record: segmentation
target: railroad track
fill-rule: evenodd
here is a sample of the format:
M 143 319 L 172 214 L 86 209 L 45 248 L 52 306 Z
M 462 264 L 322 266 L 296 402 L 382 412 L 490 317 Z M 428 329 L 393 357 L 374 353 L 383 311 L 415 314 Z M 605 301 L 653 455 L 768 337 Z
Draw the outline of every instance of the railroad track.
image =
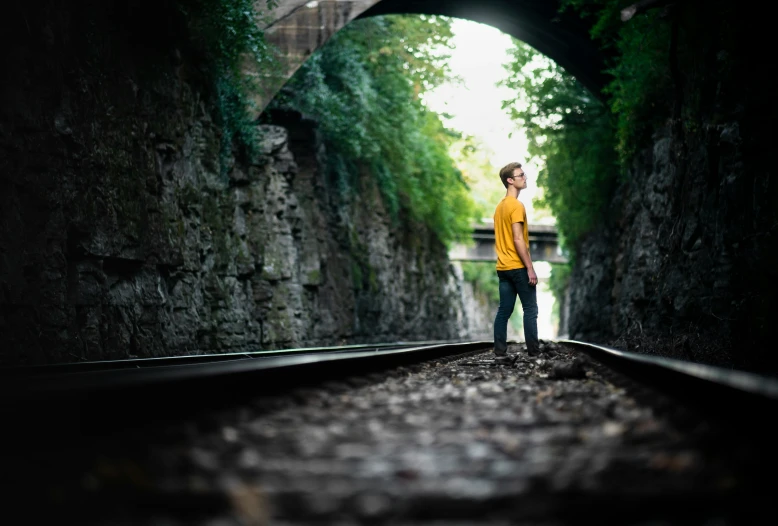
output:
M 198 387 L 195 383 L 227 381 L 233 384 L 246 380 L 253 382 L 261 377 L 265 385 L 276 385 L 278 378 L 308 380 L 326 376 L 337 370 L 349 373 L 423 360 L 464 353 L 486 348 L 490 342 L 433 342 L 401 342 L 377 344 L 302 348 L 265 351 L 73 363 L 65 364 L 8 368 L 0 370 L 0 388 L 5 395 L 19 401 L 47 398 L 53 394 L 62 395 L 81 394 L 102 391 L 122 392 L 127 389 L 181 387 Z
M 509 366 L 495 364 L 488 353 L 491 342 L 395 344 L 290 350 L 283 352 L 190 357 L 75 366 L 4 371 L 2 401 L 15 409 L 6 429 L 21 440 L 2 449 L 19 468 L 20 487 L 37 488 L 42 477 L 55 475 L 43 495 L 60 495 L 61 506 L 43 509 L 79 520 L 87 508 L 104 523 L 131 509 L 168 514 L 172 502 L 198 516 L 244 513 L 244 495 L 220 483 L 221 471 L 258 477 L 286 525 L 327 521 L 334 509 L 367 525 L 395 509 L 415 525 L 423 518 L 474 521 L 498 508 L 501 517 L 519 520 L 583 520 L 599 524 L 632 524 L 626 518 L 640 509 L 667 524 L 688 524 L 690 519 L 709 518 L 722 526 L 747 523 L 729 520 L 743 510 L 756 510 L 762 519 L 765 508 L 752 478 L 775 463 L 775 454 L 762 460 L 754 451 L 771 450 L 772 434 L 760 427 L 778 404 L 776 380 L 734 371 L 623 352 L 566 339 L 549 355 L 566 359 L 585 353 L 601 368 L 616 371 L 722 421 L 727 434 L 704 432 L 703 439 L 677 438 L 678 429 L 666 428 L 649 412 L 641 412 L 594 367 L 585 377 L 554 382 L 542 370 L 547 356 L 526 357 Z M 613 457 L 609 475 L 569 475 L 589 455 L 602 467 L 604 455 Z M 187 490 L 188 476 L 169 466 L 154 476 L 156 460 L 172 466 L 189 463 L 205 489 Z M 715 445 L 713 453 L 688 452 L 697 442 Z M 664 478 L 645 474 L 646 465 L 670 471 Z M 733 454 L 734 475 L 716 466 Z M 575 486 L 575 476 L 588 477 L 585 491 Z M 161 489 L 153 489 L 153 476 L 165 481 Z M 415 453 L 443 455 L 435 461 Z M 687 506 L 679 516 L 670 505 Z M 250 506 L 262 507 L 264 500 L 249 500 Z M 757 440 L 734 447 L 737 439 Z M 490 477 L 501 481 L 489 491 Z M 275 523 L 244 520 L 246 525 Z M 370 499 L 358 505 L 366 490 Z M 388 476 L 384 464 L 395 466 Z M 335 491 L 346 486 L 346 497 Z
M 357 352 L 399 349 L 441 344 L 448 342 L 443 340 L 421 341 L 346 345 L 342 346 L 291 348 L 286 349 L 208 354 L 199 354 L 146 358 L 134 358 L 114 360 L 86 361 L 56 364 L 42 365 L 19 366 L 0 368 L 0 378 L 10 378 L 16 376 L 33 376 L 88 372 L 102 370 L 134 369 L 173 365 L 184 365 L 222 362 L 252 358 L 264 358 L 268 357 L 340 352 Z
M 302 386 L 313 386 L 327 381 L 366 376 L 403 366 L 482 353 L 491 349 L 491 341 L 434 342 L 403 342 L 172 357 L 10 368 L 0 370 L 0 414 L 28 429 L 33 440 L 53 423 L 76 436 L 99 431 L 99 426 L 116 430 L 151 421 L 188 418 L 207 408 L 225 408 L 247 398 L 269 396 Z M 706 417 L 728 425 L 737 425 L 770 436 L 757 415 L 773 414 L 778 408 L 778 379 L 744 372 L 660 357 L 636 354 L 576 340 L 560 340 L 563 344 L 649 389 L 669 396 L 675 403 L 692 408 Z M 489 353 L 476 364 L 485 367 L 507 367 L 492 363 Z
M 572 340 L 560 340 L 560 343 L 566 344 L 605 365 L 644 385 L 670 396 L 678 402 L 691 405 L 711 418 L 733 421 L 763 427 L 761 417 L 754 421 L 754 415 L 770 414 L 778 408 L 778 378 L 741 371 L 657 356 L 632 353 L 596 344 Z
M 352 374 L 426 360 L 487 350 L 492 346 L 490 341 L 451 342 L 443 341 L 419 341 L 324 347 L 298 348 L 266 351 L 118 360 L 7 368 L 0 369 L 0 388 L 6 400 L 23 401 L 43 398 L 49 401 L 51 395 L 81 395 L 105 390 L 119 392 L 141 387 L 156 389 L 197 387 L 197 382 L 229 382 L 235 387 L 247 380 L 255 387 L 275 387 L 326 378 L 335 373 Z M 641 355 L 586 342 L 560 339 L 560 342 L 633 379 L 700 408 L 709 407 L 717 414 L 742 415 L 744 405 L 755 405 L 764 409 L 775 408 L 778 403 L 778 379 L 746 372 L 655 356 Z
M 227 407 L 242 399 L 287 391 L 292 388 L 352 376 L 366 375 L 397 367 L 487 349 L 489 342 L 445 342 L 433 341 L 304 348 L 254 352 L 76 363 L 57 365 L 7 368 L 0 370 L 0 415 L 17 423 L 36 441 L 52 423 L 76 436 L 98 432 L 97 425 L 116 430 L 156 420 L 189 417 L 206 408 Z

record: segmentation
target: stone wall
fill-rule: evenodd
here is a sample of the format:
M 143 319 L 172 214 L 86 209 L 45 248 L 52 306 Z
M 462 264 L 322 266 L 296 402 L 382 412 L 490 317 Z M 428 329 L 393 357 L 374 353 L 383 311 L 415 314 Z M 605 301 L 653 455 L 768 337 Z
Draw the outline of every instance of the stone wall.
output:
M 725 0 L 677 3 L 663 15 L 669 27 L 667 91 L 671 108 L 669 118 L 651 125 L 652 132 L 634 158 L 601 226 L 583 242 L 572 277 L 570 331 L 572 337 L 611 342 L 638 352 L 661 353 L 683 359 L 778 374 L 778 356 L 774 351 L 772 329 L 778 321 L 778 181 L 775 176 L 774 130 L 778 107 L 771 82 L 764 81 L 775 76 L 778 65 L 773 57 L 771 20 L 753 15 L 750 2 L 736 4 Z
M 615 344 L 633 351 L 663 354 L 682 359 L 763 372 L 778 373 L 778 363 L 770 342 L 778 308 L 775 263 L 778 252 L 778 187 L 772 175 L 774 169 L 767 156 L 769 143 L 746 113 L 738 118 L 706 126 L 693 135 L 681 135 L 671 125 L 655 133 L 653 145 L 635 157 L 626 182 L 622 185 L 610 206 L 611 217 L 584 241 L 572 274 L 570 328 L 571 338 Z
M 427 229 L 405 222 L 392 222 L 382 206 L 374 180 L 364 173 L 360 191 L 345 195 L 318 168 L 326 153 L 319 148 L 314 123 L 292 117 L 278 125 L 263 127 L 262 158 L 253 165 L 220 155 L 222 130 L 215 115 L 213 89 L 170 3 L 157 4 L 154 15 L 130 3 L 78 3 L 74 5 L 51 2 L 13 7 L 3 23 L 1 64 L 4 75 L 0 96 L 0 359 L 1 364 L 48 363 L 382 341 L 471 338 L 491 315 L 477 319 L 472 292 L 462 284 L 443 247 Z

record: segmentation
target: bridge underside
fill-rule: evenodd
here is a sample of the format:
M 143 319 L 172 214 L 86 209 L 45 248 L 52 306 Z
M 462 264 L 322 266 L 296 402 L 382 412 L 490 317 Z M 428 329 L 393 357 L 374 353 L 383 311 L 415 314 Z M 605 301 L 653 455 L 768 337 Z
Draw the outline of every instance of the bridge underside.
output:
M 279 75 L 268 76 L 267 72 L 253 72 L 263 77 L 264 93 L 255 100 L 258 108 L 265 108 L 279 90 L 302 64 L 335 33 L 353 19 L 388 14 L 422 14 L 446 16 L 466 19 L 490 25 L 525 42 L 552 59 L 574 76 L 596 96 L 600 96 L 607 78 L 603 72 L 605 59 L 589 37 L 590 24 L 572 13 L 559 13 L 559 0 L 333 0 L 307 2 L 303 0 L 282 0 L 270 15 L 271 22 L 264 28 L 268 42 L 277 48 L 284 67 Z

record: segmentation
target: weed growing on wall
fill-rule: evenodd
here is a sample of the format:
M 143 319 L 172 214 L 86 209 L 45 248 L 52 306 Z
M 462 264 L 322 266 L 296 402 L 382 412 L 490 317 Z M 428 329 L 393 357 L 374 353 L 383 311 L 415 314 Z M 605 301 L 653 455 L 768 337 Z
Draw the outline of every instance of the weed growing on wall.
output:
M 221 128 L 223 132 L 220 155 L 220 163 L 223 176 L 229 167 L 229 160 L 235 151 L 247 160 L 255 158 L 258 152 L 258 128 L 250 117 L 249 110 L 253 104 L 250 95 L 260 90 L 257 79 L 244 73 L 243 67 L 248 60 L 255 61 L 260 71 L 270 71 L 278 65 L 273 51 L 266 41 L 261 27 L 265 13 L 277 5 L 277 0 L 268 0 L 256 3 L 252 0 L 193 0 L 179 3 L 180 8 L 187 17 L 195 39 L 202 48 L 214 83 Z M 257 6 L 264 8 L 258 11 Z
M 623 163 L 629 162 L 638 145 L 646 142 L 654 128 L 670 115 L 673 98 L 670 62 L 670 25 L 666 12 L 661 9 L 652 9 L 635 16 L 626 23 L 621 20 L 621 11 L 626 5 L 622 0 L 562 0 L 562 9 L 570 9 L 593 21 L 591 36 L 602 48 L 612 52 L 613 57 L 607 71 L 613 78 L 604 90 L 617 123 L 616 146 Z

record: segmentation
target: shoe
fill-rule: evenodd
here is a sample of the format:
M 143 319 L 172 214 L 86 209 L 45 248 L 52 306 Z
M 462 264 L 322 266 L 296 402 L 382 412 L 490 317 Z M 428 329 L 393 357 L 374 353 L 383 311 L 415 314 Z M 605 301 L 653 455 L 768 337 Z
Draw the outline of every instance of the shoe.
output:
M 499 355 L 494 358 L 494 363 L 500 365 L 511 365 L 515 362 L 517 357 L 513 356 L 510 356 L 506 354 L 507 355 Z

